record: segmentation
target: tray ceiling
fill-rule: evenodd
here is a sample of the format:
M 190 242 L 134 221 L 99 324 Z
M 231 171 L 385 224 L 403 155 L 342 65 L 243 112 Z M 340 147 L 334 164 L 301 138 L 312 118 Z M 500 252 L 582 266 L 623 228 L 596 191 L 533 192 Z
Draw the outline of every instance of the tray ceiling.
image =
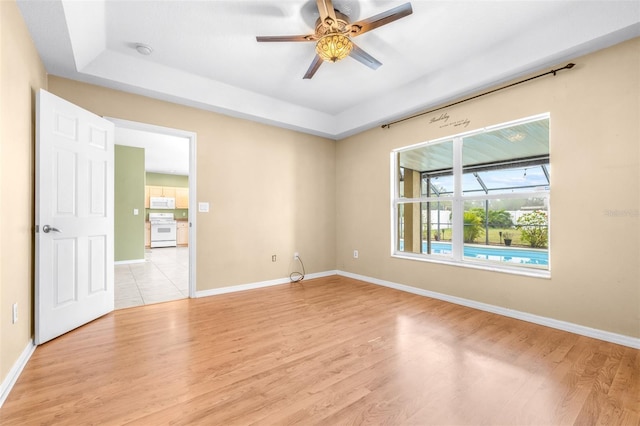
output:
M 335 139 L 342 138 L 414 112 L 420 111 L 640 35 L 640 1 L 412 1 L 414 14 L 358 37 L 357 45 L 383 63 L 376 72 L 349 58 L 334 64 L 323 64 L 312 80 L 301 79 L 315 55 L 313 43 L 256 43 L 255 35 L 289 35 L 313 33 L 315 2 L 289 0 L 268 2 L 243 0 L 223 1 L 29 1 L 17 1 L 48 73 L 60 76 Z M 357 2 L 335 0 L 334 5 L 355 20 L 374 15 L 404 3 L 400 1 L 373 0 Z M 134 47 L 141 42 L 154 49 L 150 55 L 141 55 Z

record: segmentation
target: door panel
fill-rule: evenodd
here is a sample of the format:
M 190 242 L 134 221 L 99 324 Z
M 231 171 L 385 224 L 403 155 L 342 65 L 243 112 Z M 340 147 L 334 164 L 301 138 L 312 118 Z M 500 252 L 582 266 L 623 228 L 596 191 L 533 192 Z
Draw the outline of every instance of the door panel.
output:
M 77 167 L 77 162 L 76 155 L 71 152 L 63 152 L 55 152 L 54 169 L 54 178 L 52 190 L 55 195 L 56 205 L 53 212 L 55 216 L 75 216 L 76 212 L 76 178 L 75 174 Z
M 104 129 L 96 127 L 93 125 L 89 125 L 89 143 L 92 147 L 103 150 L 103 151 L 107 151 L 108 147 L 108 139 L 109 135 L 107 131 Z
M 107 262 L 106 253 L 106 238 L 103 236 L 93 236 L 89 238 L 89 262 L 88 264 L 90 269 L 89 278 L 89 294 L 94 294 L 107 290 L 107 275 L 106 266 Z
M 92 161 L 90 164 L 90 184 L 89 188 L 90 194 L 90 198 L 89 215 L 96 216 L 105 216 L 106 214 L 105 208 L 107 193 L 107 181 L 106 183 L 107 175 L 107 165 L 105 161 Z
M 37 345 L 43 343 L 113 310 L 114 303 L 113 284 L 113 143 L 114 124 L 41 89 L 38 95 L 36 170 L 36 315 L 35 333 Z
M 54 261 L 54 271 L 52 287 L 54 291 L 55 307 L 58 308 L 77 301 L 77 285 L 75 273 L 77 269 L 77 254 L 76 245 L 77 239 L 58 239 L 54 241 Z

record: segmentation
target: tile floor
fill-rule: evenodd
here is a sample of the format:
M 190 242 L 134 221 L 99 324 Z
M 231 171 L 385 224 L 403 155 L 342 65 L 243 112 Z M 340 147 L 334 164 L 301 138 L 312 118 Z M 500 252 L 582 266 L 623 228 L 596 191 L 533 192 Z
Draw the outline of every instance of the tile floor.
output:
M 145 263 L 115 265 L 115 309 L 131 307 L 180 299 L 188 297 L 188 278 L 189 256 L 188 247 L 167 247 L 165 248 L 145 249 Z

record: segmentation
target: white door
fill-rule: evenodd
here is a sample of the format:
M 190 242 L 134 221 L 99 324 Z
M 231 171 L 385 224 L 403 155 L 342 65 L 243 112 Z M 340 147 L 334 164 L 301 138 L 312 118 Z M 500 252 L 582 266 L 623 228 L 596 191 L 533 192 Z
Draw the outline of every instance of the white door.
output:
M 114 310 L 113 253 L 114 146 L 113 142 L 114 124 L 100 117 L 45 91 L 40 89 L 37 99 L 36 136 L 36 221 L 35 254 L 35 343 L 41 344 Z

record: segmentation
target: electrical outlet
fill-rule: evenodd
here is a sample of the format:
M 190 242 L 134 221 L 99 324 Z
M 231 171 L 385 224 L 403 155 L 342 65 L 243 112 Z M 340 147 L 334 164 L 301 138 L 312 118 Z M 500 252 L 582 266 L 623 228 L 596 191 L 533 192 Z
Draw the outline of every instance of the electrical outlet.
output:
M 276 262 L 277 257 L 276 257 L 275 253 L 273 256 L 272 254 L 272 262 Z
M 296 252 L 295 251 L 293 259 L 296 260 L 299 258 L 299 254 L 300 253 Z
M 359 258 L 359 254 L 358 250 L 354 250 L 353 253 L 353 257 L 354 259 L 358 259 Z
M 18 307 L 17 303 L 14 303 L 12 306 L 12 322 L 13 324 L 17 323 L 18 319 Z

